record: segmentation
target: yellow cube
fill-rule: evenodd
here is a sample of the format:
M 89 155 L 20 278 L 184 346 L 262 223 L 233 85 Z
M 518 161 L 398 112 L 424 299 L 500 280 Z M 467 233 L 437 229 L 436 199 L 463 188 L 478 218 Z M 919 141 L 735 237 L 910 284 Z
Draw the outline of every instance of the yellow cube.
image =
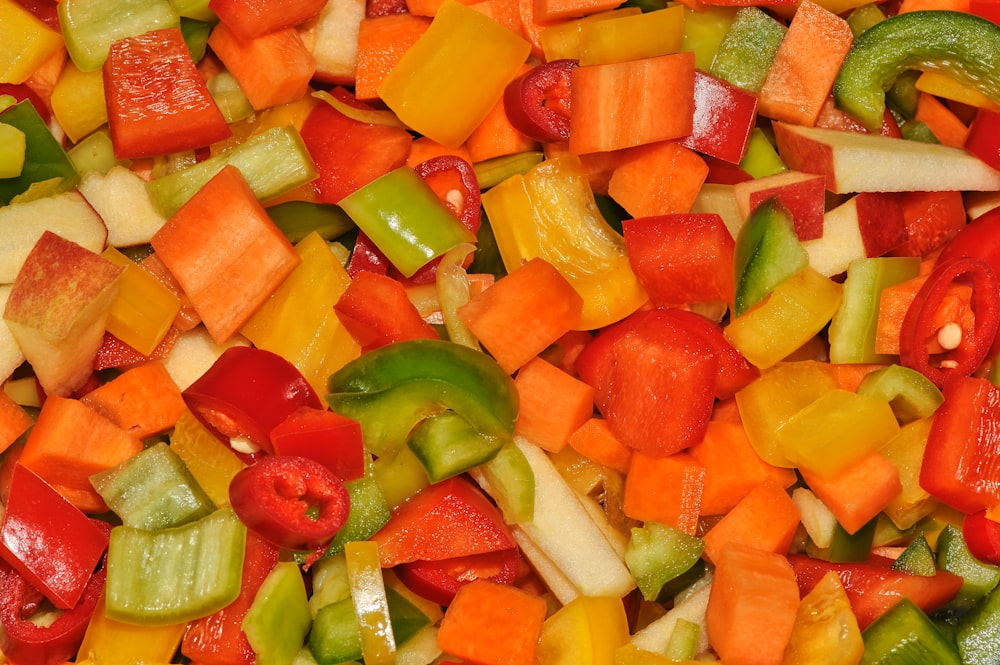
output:
M 20 84 L 30 78 L 40 65 L 58 52 L 63 46 L 62 35 L 50 28 L 14 0 L 0 0 L 0 83 Z

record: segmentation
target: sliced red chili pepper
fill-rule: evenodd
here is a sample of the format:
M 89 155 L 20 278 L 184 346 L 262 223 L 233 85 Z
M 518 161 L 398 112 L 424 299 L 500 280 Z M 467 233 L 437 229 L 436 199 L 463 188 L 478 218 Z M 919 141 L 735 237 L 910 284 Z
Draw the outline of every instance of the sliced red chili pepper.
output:
M 195 416 L 223 441 L 244 437 L 258 447 L 272 453 L 269 433 L 290 414 L 301 406 L 325 408 L 319 396 L 295 366 L 279 355 L 269 351 L 252 347 L 237 346 L 227 349 L 204 374 L 183 392 L 185 403 Z
M 572 70 L 580 65 L 577 59 L 557 59 L 538 65 L 512 81 L 505 89 L 503 99 L 504 109 L 510 122 L 518 131 L 535 140 L 546 142 L 559 142 L 568 140 L 570 123 L 570 82 Z
M 410 590 L 424 598 L 441 605 L 448 605 L 462 586 L 474 580 L 484 579 L 503 584 L 512 584 L 516 579 L 520 569 L 521 561 L 517 548 L 508 548 L 498 551 L 434 561 L 419 560 L 398 565 L 394 569 L 398 577 Z
M 241 520 L 264 539 L 280 547 L 301 550 L 316 549 L 330 540 L 345 524 L 350 508 L 350 497 L 342 481 L 330 470 L 319 462 L 304 457 L 282 455 L 265 457 L 237 473 L 230 483 L 229 494 L 232 507 Z
M 28 100 L 45 123 L 49 122 L 51 117 L 49 108 L 38 94 L 28 86 L 23 84 L 0 83 L 0 96 L 5 95 L 12 95 L 18 102 Z
M 976 258 L 961 256 L 938 262 L 912 302 L 904 318 L 900 335 L 900 361 L 903 365 L 919 371 L 939 387 L 943 386 L 947 378 L 954 375 L 971 375 L 986 358 L 995 342 L 1000 321 L 1000 304 L 997 300 L 1000 281 L 988 263 Z M 964 335 L 957 347 L 945 353 L 934 365 L 925 341 L 937 333 L 934 316 L 950 285 L 957 282 L 969 282 L 972 288 L 971 307 L 975 316 L 975 327 L 972 336 Z

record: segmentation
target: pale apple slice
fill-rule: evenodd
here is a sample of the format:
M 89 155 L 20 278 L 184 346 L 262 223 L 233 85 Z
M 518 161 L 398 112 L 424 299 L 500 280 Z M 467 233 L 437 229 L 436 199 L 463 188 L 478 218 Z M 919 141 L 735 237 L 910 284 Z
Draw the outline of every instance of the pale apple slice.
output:
M 83 385 L 91 375 L 94 358 L 103 340 L 108 312 L 118 293 L 118 279 L 124 268 L 115 265 L 98 254 L 49 231 L 45 231 L 29 254 L 15 280 L 4 310 L 4 319 L 45 392 L 50 395 L 68 396 Z
M 734 192 L 734 184 L 706 183 L 702 187 L 691 208 L 691 213 L 714 213 L 719 215 L 732 236 L 735 240 L 748 217 L 742 212 Z
M 247 346 L 251 343 L 244 337 L 238 334 L 233 336 L 223 344 L 216 343 L 202 324 L 180 334 L 164 361 L 168 373 L 180 389 L 183 391 L 208 370 L 223 352 L 231 346 Z
M 866 192 L 854 196 L 824 215 L 823 236 L 816 239 L 803 242 L 802 246 L 808 254 L 811 267 L 825 276 L 830 277 L 845 272 L 852 261 L 882 255 L 906 241 L 907 237 L 906 223 L 897 195 L 892 193 Z
M 0 382 L 5 382 L 25 360 L 23 353 L 8 326 L 4 323 L 0 327 Z M 5 307 L 12 289 L 12 285 L 0 285 L 0 311 Z
M 789 169 L 824 175 L 827 190 L 838 193 L 924 191 L 994 191 L 1000 189 L 1000 172 L 961 148 L 876 135 L 775 122 L 773 128 L 779 154 Z
M 72 191 L 0 208 L 0 284 L 13 282 L 26 258 L 45 231 L 50 231 L 95 253 L 102 251 L 107 240 L 107 230 L 101 218 L 78 192 Z
M 113 166 L 106 174 L 91 171 L 83 178 L 78 186 L 80 192 L 103 220 L 107 230 L 107 244 L 116 247 L 128 247 L 148 243 L 157 230 L 166 223 L 166 218 L 154 207 L 144 180 L 137 174 L 122 166 Z
M 303 42 L 312 53 L 316 63 L 316 78 L 329 83 L 350 85 L 354 84 L 357 68 L 357 40 L 360 23 L 365 17 L 366 4 L 364 0 L 329 0 L 317 17 L 306 24 L 300 32 Z

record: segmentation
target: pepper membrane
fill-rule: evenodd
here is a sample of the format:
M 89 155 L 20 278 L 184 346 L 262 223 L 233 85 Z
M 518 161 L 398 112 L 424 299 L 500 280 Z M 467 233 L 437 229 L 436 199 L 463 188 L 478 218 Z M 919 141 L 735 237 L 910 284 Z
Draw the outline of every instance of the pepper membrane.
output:
M 32 30 L 16 35 L 0 20 L 0 87 L 0 136 L 24 137 L 0 151 L 0 288 L 4 320 L 31 329 L 14 340 L 0 327 L 0 489 L 4 510 L 0 649 L 11 663 L 124 662 L 324 664 L 347 661 L 508 665 L 629 665 L 674 659 L 734 665 L 889 662 L 898 654 L 933 650 L 934 663 L 989 663 L 1000 617 L 994 525 L 1000 524 L 997 423 L 997 270 L 990 224 L 1000 206 L 1000 190 L 988 133 L 996 112 L 995 25 L 956 10 L 915 10 L 914 0 L 860 7 L 826 2 L 715 4 L 560 0 L 463 6 L 451 0 L 252 0 L 62 0 L 0 0 L 0 16 L 14 15 Z M 42 230 L 119 257 L 175 294 L 178 312 L 157 311 L 170 326 L 155 349 L 132 349 L 118 327 L 94 350 L 51 332 L 60 319 L 97 332 L 134 323 L 93 301 L 70 311 L 74 282 L 51 256 L 53 296 L 33 321 L 3 294 L 33 282 L 24 261 Z M 218 301 L 231 304 L 271 259 L 224 200 L 200 195 L 197 220 L 166 256 L 147 231 L 171 222 L 222 168 L 245 179 L 256 227 L 281 243 L 291 272 L 258 292 L 261 304 L 237 330 L 206 334 L 213 310 L 172 278 L 209 282 Z M 33 345 L 40 339 L 91 375 L 71 396 L 46 395 L 35 380 L 56 364 Z M 774 141 L 775 98 L 820 111 L 812 128 L 781 122 L 796 141 Z M 90 485 L 112 510 L 87 517 L 55 500 Z M 155 358 L 165 372 L 108 395 L 93 391 Z M 883 155 L 907 154 L 914 168 L 890 172 L 867 151 L 865 112 Z M 801 36 L 826 25 L 842 35 L 857 35 L 849 56 Z M 770 176 L 784 172 L 781 198 L 806 205 L 756 205 Z M 898 211 L 893 233 L 854 196 L 863 193 Z M 163 423 L 140 444 L 116 430 L 138 420 Z M 45 478 L 79 478 L 74 486 L 25 486 L 25 467 Z M 167 410 L 157 398 L 172 382 L 185 401 L 183 414 Z M 936 185 L 937 159 L 953 160 L 946 193 L 918 191 Z M 78 429 L 81 416 L 108 433 L 103 449 Z M 127 461 L 103 464 L 118 439 L 135 446 Z M 852 192 L 836 180 L 846 168 L 858 185 L 902 192 Z M 830 88 L 794 75 L 840 71 Z M 135 73 L 152 70 L 158 95 L 151 101 Z M 93 214 L 94 237 L 78 238 L 81 209 Z M 912 69 L 966 76 L 962 87 Z M 32 465 L 17 464 L 30 426 Z M 23 212 L 39 200 L 52 206 L 44 217 Z M 53 43 L 67 47 L 43 62 L 36 55 Z M 3 78 L 32 61 L 23 82 Z

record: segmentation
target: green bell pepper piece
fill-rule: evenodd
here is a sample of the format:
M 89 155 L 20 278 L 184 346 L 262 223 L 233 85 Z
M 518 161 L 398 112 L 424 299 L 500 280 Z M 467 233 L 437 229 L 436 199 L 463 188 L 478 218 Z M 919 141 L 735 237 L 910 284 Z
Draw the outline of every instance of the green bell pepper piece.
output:
M 345 483 L 350 499 L 350 509 L 347 521 L 331 542 L 326 551 L 325 556 L 337 555 L 344 551 L 345 545 L 349 542 L 366 540 L 383 526 L 391 516 L 391 509 L 377 480 L 372 476 L 367 476 Z
M 988 594 L 1000 585 L 1000 567 L 982 562 L 975 558 L 968 549 L 960 528 L 949 524 L 938 535 L 936 562 L 939 569 L 946 570 L 963 578 L 963 585 L 955 597 L 939 610 L 943 615 L 960 615 L 970 610 Z
M 242 628 L 255 654 L 258 665 L 290 665 L 303 645 L 312 623 L 312 615 L 302 574 L 295 562 L 283 561 L 275 566 L 262 583 L 242 622 Z
M 718 48 L 710 67 L 709 73 L 739 88 L 756 93 L 760 92 L 779 46 L 787 30 L 786 26 L 758 7 L 743 7 L 738 10 Z
M 1000 588 L 989 594 L 958 622 L 955 637 L 963 663 L 971 665 L 985 665 L 997 662 L 997 646 L 1000 642 Z
M 736 284 L 734 314 L 739 316 L 768 295 L 777 285 L 808 267 L 809 259 L 796 234 L 791 213 L 776 197 L 765 201 L 755 208 L 737 236 L 734 252 L 734 271 Z
M 667 658 L 676 661 L 687 661 L 694 660 L 697 654 L 701 627 L 698 623 L 682 618 L 678 618 L 668 640 L 665 651 Z
M 529 151 L 509 155 L 505 155 L 478 162 L 473 165 L 476 176 L 481 189 L 485 190 L 498 184 L 512 175 L 526 173 L 543 160 L 545 154 L 540 151 Z
M 646 600 L 656 601 L 665 585 L 688 571 L 700 560 L 704 547 L 704 541 L 665 524 L 654 522 L 645 522 L 642 527 L 632 527 L 624 555 L 625 562 L 636 581 L 638 588 Z
M 222 508 L 197 521 L 178 527 L 153 531 L 120 525 L 113 528 L 110 537 L 107 557 L 106 614 L 110 618 L 127 623 L 147 625 L 168 625 L 186 622 L 212 613 L 235 600 L 241 589 L 243 560 L 246 540 L 246 528 L 231 508 Z
M 79 69 L 86 72 L 100 69 L 107 57 L 111 44 L 120 39 L 142 34 L 148 31 L 179 26 L 181 21 L 168 0 L 66 0 L 58 4 L 59 25 L 64 38 L 68 54 Z
M 449 341 L 421 339 L 401 342 L 375 349 L 350 362 L 330 377 L 326 399 L 334 411 L 360 422 L 366 446 L 377 456 L 391 455 L 404 445 L 414 427 L 424 419 L 449 410 L 463 417 L 484 436 L 505 441 L 511 438 L 518 409 L 517 391 L 512 379 L 486 354 Z
M 887 400 L 900 423 L 905 424 L 920 419 L 930 417 L 943 402 L 944 398 L 941 390 L 922 374 L 913 369 L 894 364 L 867 374 L 857 388 L 857 393 Z
M 491 459 L 497 454 L 504 443 L 501 438 L 484 436 L 465 418 L 453 411 L 445 411 L 421 422 L 413 432 L 407 443 L 426 471 L 430 482 L 435 483 L 462 473 Z
M 121 518 L 123 524 L 137 529 L 154 530 L 179 526 L 205 517 L 217 508 L 199 485 L 182 460 L 166 443 L 159 442 L 113 468 L 94 474 L 89 480 L 113 512 Z
M 739 167 L 754 178 L 762 178 L 770 175 L 774 175 L 788 170 L 777 151 L 774 144 L 761 127 L 753 127 L 747 146 L 747 150 L 743 158 L 739 163 Z
M 973 86 L 993 101 L 1000 103 L 1000 25 L 971 13 L 948 10 L 922 10 L 899 14 L 877 23 L 856 37 L 832 88 L 836 104 L 869 130 L 877 133 L 882 125 L 885 106 L 885 92 L 902 72 L 910 69 L 940 71 L 955 79 Z
M 912 540 L 906 548 L 893 563 L 891 567 L 895 570 L 900 570 L 907 573 L 926 577 L 933 577 L 937 571 L 934 553 L 924 535 L 920 534 Z
M 828 553 L 828 559 L 832 562 L 858 562 L 865 561 L 869 556 L 872 546 L 878 521 L 877 517 L 872 519 L 852 535 L 838 523 L 835 528 Z
M 0 179 L 0 206 L 10 204 L 15 197 L 25 194 L 33 185 L 52 182 L 53 191 L 48 193 L 71 190 L 79 182 L 79 175 L 61 145 L 55 138 L 44 121 L 29 101 L 25 100 L 4 110 L 0 115 L 0 122 L 15 128 L 24 134 L 25 146 L 23 168 L 18 176 Z
M 355 225 L 343 210 L 334 205 L 300 201 L 290 201 L 267 208 L 267 213 L 290 242 L 296 244 L 315 230 L 327 241 L 331 241 L 354 229 Z M 213 77 L 210 82 L 221 76 Z
M 864 630 L 862 634 L 865 650 L 860 662 L 865 665 L 917 665 L 925 663 L 929 665 L 961 665 L 962 661 L 956 647 L 940 629 L 909 598 L 904 598 Z
M 870 3 L 857 7 L 849 13 L 846 20 L 855 38 L 856 37 L 877 23 L 885 20 L 886 16 L 878 5 L 874 3 Z
M 496 501 L 502 512 L 506 521 L 510 524 L 520 524 L 531 521 L 534 515 L 535 479 L 532 467 L 522 451 L 514 442 L 510 441 L 504 444 L 496 455 L 478 468 L 489 487 L 491 497 Z
M 430 261 L 462 243 L 474 243 L 477 239 L 470 229 L 463 225 L 427 183 L 410 166 L 402 166 L 361 187 L 337 203 L 393 264 L 408 278 Z

